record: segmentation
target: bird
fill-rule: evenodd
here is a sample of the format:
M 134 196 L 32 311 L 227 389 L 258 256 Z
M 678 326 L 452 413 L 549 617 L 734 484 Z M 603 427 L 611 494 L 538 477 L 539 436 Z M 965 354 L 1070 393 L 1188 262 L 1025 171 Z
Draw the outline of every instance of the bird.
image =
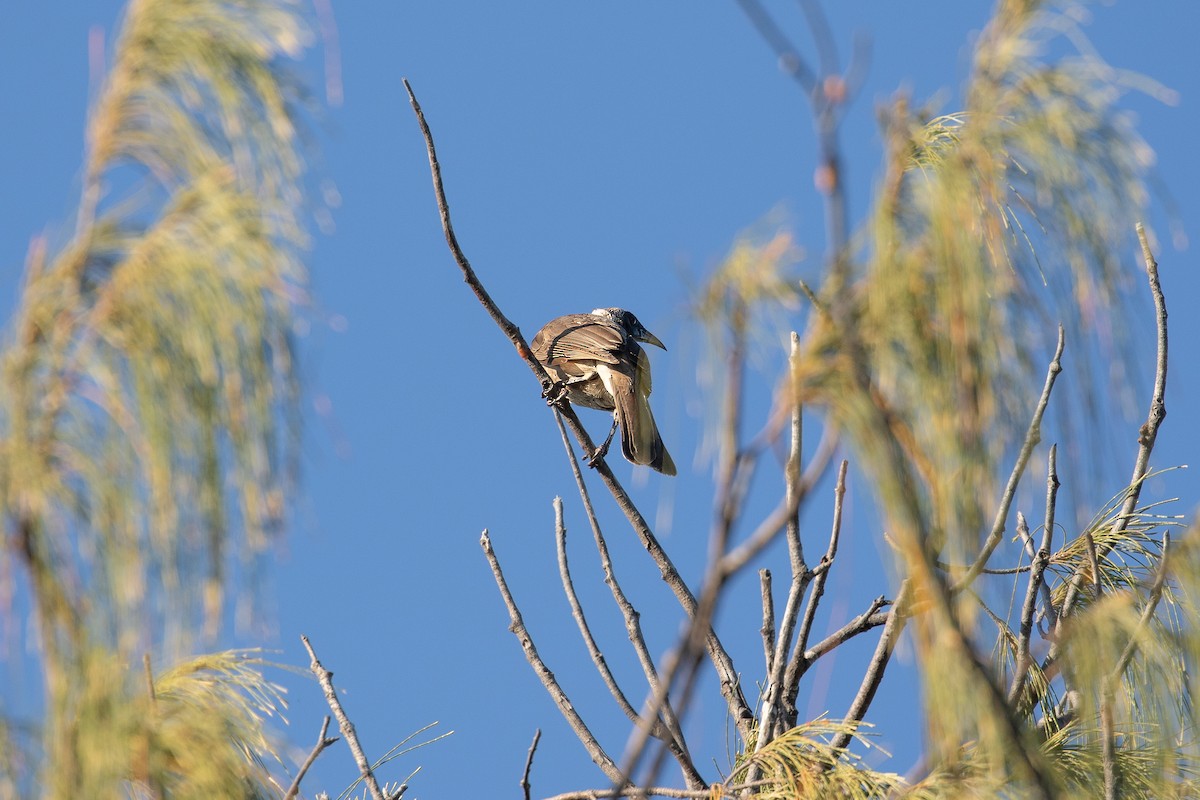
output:
M 555 318 L 541 328 L 531 342 L 532 353 L 545 368 L 552 383 L 542 392 L 549 404 L 557 404 L 565 398 L 573 405 L 613 412 L 613 424 L 605 441 L 588 460 L 592 466 L 606 454 L 616 431 L 620 427 L 623 456 L 632 463 L 648 466 L 665 475 L 676 475 L 676 467 L 659 434 L 648 400 L 652 387 L 649 357 L 638 342 L 666 349 L 665 345 L 644 327 L 633 313 L 616 307 L 595 309 L 589 314 L 571 314 Z

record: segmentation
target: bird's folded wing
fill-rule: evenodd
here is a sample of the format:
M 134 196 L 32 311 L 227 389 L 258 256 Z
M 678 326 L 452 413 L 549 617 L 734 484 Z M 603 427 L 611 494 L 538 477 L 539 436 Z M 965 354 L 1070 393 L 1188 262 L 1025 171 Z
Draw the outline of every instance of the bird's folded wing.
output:
M 579 321 L 567 324 L 561 332 L 555 332 L 549 339 L 547 350 L 547 362 L 555 362 L 560 360 L 575 361 L 593 361 L 614 364 L 622 363 L 622 352 L 625 335 L 618 327 L 589 315 L 580 315 Z

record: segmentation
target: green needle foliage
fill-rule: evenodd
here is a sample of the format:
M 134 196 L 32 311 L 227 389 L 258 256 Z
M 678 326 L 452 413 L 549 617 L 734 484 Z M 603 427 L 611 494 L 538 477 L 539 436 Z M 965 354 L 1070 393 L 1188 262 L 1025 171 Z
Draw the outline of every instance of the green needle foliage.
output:
M 282 522 L 298 416 L 291 325 L 306 280 L 298 255 L 306 240 L 299 220 L 302 167 L 294 118 L 298 92 L 281 68 L 282 59 L 299 56 L 310 35 L 288 0 L 132 0 L 114 48 L 112 66 L 91 110 L 78 216 L 65 244 L 53 249 L 40 240 L 31 248 L 24 291 L 6 342 L 0 396 L 0 499 L 12 568 L 0 570 L 7 580 L 26 578 L 34 603 L 47 690 L 41 764 L 25 762 L 23 779 L 4 769 L 0 797 L 36 785 L 44 796 L 255 797 L 269 784 L 262 720 L 279 700 L 258 673 L 259 661 L 230 653 L 193 658 L 194 648 L 219 630 L 233 573 L 251 571 Z M 158 675 L 150 692 L 140 670 L 144 653 L 177 665 Z
M 809 296 L 810 315 L 791 377 L 795 400 L 849 440 L 879 502 L 904 588 L 899 613 L 916 646 L 926 698 L 928 776 L 915 785 L 836 756 L 822 767 L 802 725 L 753 756 L 779 796 L 1032 797 L 1104 796 L 1137 797 L 1194 796 L 1199 790 L 1189 667 L 1196 659 L 1195 527 L 1168 549 L 1166 532 L 1182 523 L 1159 508 L 1136 503 L 1141 485 L 1156 474 L 1144 469 L 1080 530 L 1060 512 L 1045 565 L 1046 590 L 1034 593 L 1038 615 L 1021 654 L 1022 604 L 1042 530 L 1012 547 L 1012 510 L 999 503 L 1022 443 L 1036 453 L 1023 474 L 1037 473 L 1041 425 L 1029 426 L 1060 321 L 1076 374 L 1091 385 L 1095 357 L 1130 357 L 1130 295 L 1149 298 L 1143 270 L 1131 269 L 1127 254 L 1148 200 L 1147 181 L 1154 155 L 1116 103 L 1129 89 L 1169 98 L 1160 86 L 1102 63 L 1080 32 L 1081 9 L 1074 4 L 1002 0 L 978 41 L 960 112 L 938 115 L 899 97 L 883 114 L 885 160 L 867 221 L 847 242 L 834 242 L 825 280 Z M 783 287 L 781 247 L 738 244 L 728 262 L 699 293 L 698 315 L 717 332 L 713 361 L 737 363 L 756 323 L 778 335 L 771 316 L 796 298 Z M 1106 429 L 1083 390 L 1054 391 L 1049 404 L 1097 424 L 1088 443 L 1127 432 Z M 1004 578 L 982 573 L 988 556 L 1002 542 L 1026 569 Z M 848 768 L 855 785 L 817 787 Z M 1008 600 L 1008 610 L 988 606 L 999 596 Z M 982 549 L 995 524 L 1000 539 Z M 1042 644 L 1038 656 L 1028 652 L 1028 640 Z
M 1085 45 L 1072 6 L 1002 0 L 978 43 L 962 112 L 930 118 L 901 97 L 885 115 L 886 160 L 870 220 L 851 255 L 849 287 L 834 273 L 816 300 L 797 377 L 803 402 L 826 409 L 830 420 L 851 439 L 882 505 L 902 576 L 910 581 L 907 613 L 924 675 L 932 775 L 969 781 L 950 795 L 997 796 L 1013 785 L 1012 796 L 1074 796 L 1104 791 L 1104 739 L 1114 744 L 1120 796 L 1173 797 L 1183 786 L 1196 790 L 1183 630 L 1159 622 L 1153 585 L 1163 562 L 1165 519 L 1144 508 L 1118 523 L 1126 492 L 1104 507 L 1088 530 L 1056 536 L 1047 576 L 1058 611 L 1069 593 L 1078 594 L 1045 662 L 1031 664 L 1026 700 L 1012 709 L 1006 701 L 1007 671 L 1016 661 L 1018 614 L 1027 579 L 1015 583 L 1016 608 L 1001 614 L 986 608 L 980 576 L 945 564 L 972 564 L 978 558 L 1041 385 L 1033 356 L 1053 344 L 1055 322 L 1063 321 L 1069 353 L 1086 355 L 1088 335 L 1126 331 L 1118 300 L 1137 275 L 1123 258 L 1148 194 L 1144 185 L 1153 154 L 1115 104 L 1125 89 L 1158 87 L 1108 67 Z M 1174 569 L 1162 599 L 1168 618 L 1189 617 L 1195 607 L 1168 585 L 1182 579 Z M 991 660 L 978 640 L 982 614 L 1001 629 Z M 1113 735 L 1101 737 L 1102 719 L 1111 719 Z M 1056 696 L 1063 683 L 1071 689 L 1069 699 Z M 1076 55 L 1055 56 L 1074 45 Z

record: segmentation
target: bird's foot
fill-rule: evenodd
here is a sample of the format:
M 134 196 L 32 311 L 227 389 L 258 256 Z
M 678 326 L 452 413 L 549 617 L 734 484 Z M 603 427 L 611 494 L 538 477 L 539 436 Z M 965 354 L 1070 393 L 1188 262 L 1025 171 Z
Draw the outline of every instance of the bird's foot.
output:
M 591 455 L 587 457 L 587 463 L 590 468 L 595 468 L 600 461 L 607 455 L 611 441 L 610 438 L 594 451 Z
M 560 380 L 551 382 L 543 383 L 543 390 L 541 395 L 546 401 L 548 406 L 562 405 L 568 391 L 566 383 Z

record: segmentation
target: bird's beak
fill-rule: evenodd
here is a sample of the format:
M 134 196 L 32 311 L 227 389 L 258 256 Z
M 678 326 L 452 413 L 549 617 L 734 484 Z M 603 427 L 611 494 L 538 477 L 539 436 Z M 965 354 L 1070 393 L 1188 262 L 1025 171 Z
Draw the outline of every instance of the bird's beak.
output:
M 654 345 L 664 350 L 667 349 L 663 343 L 654 335 L 648 331 L 643 331 L 643 335 L 638 339 L 645 343 Z

